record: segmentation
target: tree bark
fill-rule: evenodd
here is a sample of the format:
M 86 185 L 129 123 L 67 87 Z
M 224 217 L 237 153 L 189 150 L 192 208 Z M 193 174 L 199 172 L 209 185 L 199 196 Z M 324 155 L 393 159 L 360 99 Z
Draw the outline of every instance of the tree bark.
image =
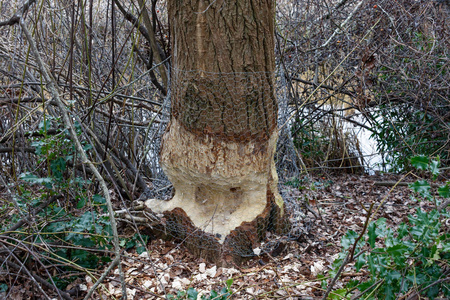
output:
M 163 137 L 161 155 L 161 165 L 175 188 L 174 198 L 169 201 L 149 200 L 146 205 L 154 212 L 166 212 L 166 218 L 184 225 L 191 233 L 196 230 L 205 234 L 202 240 L 220 244 L 209 247 L 216 253 L 206 255 L 216 261 L 239 248 L 239 252 L 245 252 L 242 247 L 254 247 L 268 229 L 277 229 L 283 214 L 283 201 L 277 190 L 278 179 L 273 158 L 277 139 L 277 105 L 274 88 L 274 4 L 272 0 L 169 0 L 168 5 L 173 59 L 172 82 L 172 110 L 171 121 Z M 194 244 L 202 243 L 200 237 L 196 243 L 191 238 L 192 248 L 202 246 Z M 179 233 L 171 233 L 189 238 L 186 231 Z M 237 254 L 232 252 L 234 262 Z M 233 247 L 229 247 L 232 240 Z

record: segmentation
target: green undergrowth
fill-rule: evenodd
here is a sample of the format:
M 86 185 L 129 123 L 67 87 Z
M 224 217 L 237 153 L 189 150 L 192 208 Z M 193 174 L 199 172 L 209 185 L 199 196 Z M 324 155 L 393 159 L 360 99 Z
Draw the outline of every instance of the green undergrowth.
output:
M 77 153 L 73 144 L 65 130 L 54 130 L 49 134 L 50 128 L 60 128 L 60 120 L 49 118 L 40 123 L 38 137 L 31 137 L 30 143 L 35 148 L 36 164 L 31 170 L 23 172 L 18 176 L 19 180 L 12 201 L 4 201 L 0 208 L 0 212 L 3 217 L 11 215 L 1 223 L 2 238 L 6 242 L 31 254 L 30 259 L 34 259 L 53 272 L 52 280 L 61 289 L 74 280 L 74 276 L 68 276 L 73 272 L 100 268 L 105 263 L 111 261 L 112 233 L 109 217 L 104 197 L 94 193 L 95 187 L 88 178 L 80 176 L 80 172 L 75 172 L 73 167 L 77 161 Z M 9 230 L 21 220 L 28 220 L 12 231 Z M 91 145 L 83 143 L 84 151 L 90 151 Z M 81 130 L 78 126 L 77 133 L 81 135 Z
M 450 234 L 445 229 L 444 221 L 449 220 L 450 215 L 445 208 L 439 211 L 438 208 L 442 201 L 450 197 L 450 181 L 436 188 L 424 180 L 418 180 L 409 186 L 415 192 L 414 201 L 427 201 L 435 208 L 427 211 L 419 207 L 414 215 L 408 215 L 404 222 L 393 228 L 388 225 L 385 218 L 380 218 L 375 221 L 368 223 L 367 231 L 361 238 L 359 233 L 349 230 L 341 241 L 342 251 L 334 262 L 329 276 L 335 277 L 339 269 L 348 257 L 354 258 L 350 267 L 357 272 L 364 270 L 370 274 L 368 278 L 349 281 L 344 287 L 331 292 L 328 299 L 349 299 L 357 293 L 361 299 L 397 299 L 407 296 L 415 295 L 434 299 L 441 296 L 450 297 Z M 415 156 L 410 161 L 411 165 L 422 172 L 428 172 L 435 181 L 439 173 L 439 159 L 430 159 L 424 156 Z M 323 285 L 326 289 L 327 283 L 324 279 Z

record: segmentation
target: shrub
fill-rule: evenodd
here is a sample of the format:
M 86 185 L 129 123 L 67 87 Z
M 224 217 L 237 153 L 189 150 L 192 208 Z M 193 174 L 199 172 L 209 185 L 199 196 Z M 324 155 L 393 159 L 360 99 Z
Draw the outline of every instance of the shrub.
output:
M 331 294 L 330 299 L 347 299 L 354 289 L 358 289 L 360 293 L 365 295 L 365 299 L 394 299 L 409 294 L 417 294 L 433 299 L 440 295 L 450 297 L 449 280 L 448 276 L 450 256 L 450 234 L 442 230 L 443 219 L 448 219 L 450 215 L 445 210 L 439 211 L 435 209 L 428 212 L 418 208 L 416 214 L 408 216 L 407 221 L 393 229 L 388 227 L 384 218 L 370 223 L 367 228 L 367 233 L 359 240 L 359 234 L 353 231 L 348 231 L 342 240 L 343 250 L 333 264 L 332 277 L 336 274 L 350 252 L 354 253 L 355 263 L 353 267 L 357 272 L 364 268 L 370 272 L 370 278 L 361 281 L 355 280 L 348 283 L 344 288 L 335 291 Z M 433 201 L 436 207 L 441 204 L 431 191 L 431 186 L 425 181 L 417 181 L 409 187 L 419 195 L 416 200 Z M 439 173 L 439 160 L 431 160 L 423 156 L 411 158 L 412 165 L 419 169 L 428 171 L 435 179 Z M 450 198 L 450 181 L 436 190 L 440 197 Z

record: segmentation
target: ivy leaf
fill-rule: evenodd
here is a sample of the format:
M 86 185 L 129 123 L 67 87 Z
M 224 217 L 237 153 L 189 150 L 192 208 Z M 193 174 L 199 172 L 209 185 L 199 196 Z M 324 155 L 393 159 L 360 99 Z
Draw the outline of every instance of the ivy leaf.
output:
M 433 159 L 429 165 L 429 169 L 432 174 L 434 177 L 435 179 L 440 172 L 439 167 L 439 161 L 435 160 L 434 161 Z
M 446 253 L 450 252 L 450 242 L 448 243 L 442 243 L 442 252 Z
M 228 298 L 226 297 L 230 295 L 229 293 L 229 289 L 227 287 L 223 287 L 220 292 L 220 293 L 222 297 L 220 298 L 225 300 Z
M 365 254 L 361 254 L 363 255 L 359 255 L 355 264 L 355 267 L 357 271 L 358 273 L 359 271 L 366 263 L 366 259 Z
M 375 242 L 377 237 L 376 230 L 376 224 L 372 222 L 372 223 L 369 224 L 368 229 L 368 235 L 369 239 L 368 241 L 371 248 L 374 248 L 375 246 Z
M 450 183 L 449 181 L 446 185 L 438 188 L 438 193 L 441 197 L 448 198 L 450 197 Z
M 391 284 L 386 284 L 385 287 L 385 292 L 384 290 L 385 298 L 387 300 L 389 300 L 394 299 L 394 295 L 393 288 Z
M 97 204 L 105 204 L 106 202 L 105 198 L 103 196 L 96 194 L 94 194 L 92 198 L 94 203 Z
M 396 270 L 392 270 L 390 271 L 389 271 L 386 277 L 386 282 L 391 283 L 395 280 L 399 280 L 401 277 L 402 276 L 401 273 Z
M 187 295 L 188 299 L 196 300 L 198 295 L 198 292 L 192 287 L 187 290 Z
M 41 132 L 45 132 L 49 130 L 51 128 L 51 124 L 52 124 L 51 120 L 47 119 L 43 119 L 39 124 L 38 127 Z
M 48 184 L 52 184 L 53 182 L 53 178 L 48 177 L 44 177 L 42 178 L 35 175 L 29 172 L 24 173 L 20 174 L 19 178 L 32 184 L 41 184 L 43 185 Z
M 77 209 L 81 209 L 82 208 L 86 205 L 86 197 L 80 197 L 80 199 L 77 204 Z
M 90 144 L 87 144 L 82 147 L 85 152 L 87 152 L 94 147 Z
M 409 227 L 404 223 L 401 223 L 398 228 L 398 239 L 402 239 L 404 237 L 408 235 L 409 231 L 408 232 Z
M 357 286 L 358 290 L 362 292 L 363 291 L 365 291 L 374 284 L 374 281 L 373 280 L 369 280 L 365 282 L 363 282 Z
M 229 278 L 231 279 L 226 280 L 226 285 L 228 289 L 229 290 L 230 290 L 234 280 L 232 279 L 234 278 Z
M 402 244 L 399 244 L 394 246 L 386 248 L 386 253 L 390 254 L 392 256 L 399 256 L 403 254 L 404 252 L 408 251 L 408 247 L 406 245 Z
M 356 231 L 349 230 L 343 237 L 341 241 L 341 244 L 344 249 L 348 249 L 351 245 L 353 245 L 357 237 L 358 237 L 358 233 L 354 232 Z
M 336 300 L 341 299 L 345 299 L 345 296 L 348 292 L 346 288 L 342 288 L 340 289 L 334 290 L 333 292 L 329 294 L 329 299 Z
M 369 269 L 371 274 L 376 274 L 377 272 L 377 265 L 374 260 L 372 255 L 369 255 L 368 258 L 367 262 L 368 262 Z
M 96 213 L 94 212 L 86 211 L 79 219 L 79 225 L 82 230 L 89 230 L 91 227 L 93 220 L 97 219 L 96 218 Z
M 430 299 L 434 299 L 437 295 L 438 296 L 440 288 L 439 285 L 434 285 L 436 286 L 431 286 L 427 291 L 427 295 Z
M 386 234 L 387 229 L 386 222 L 386 218 L 379 218 L 376 222 L 376 229 L 375 229 L 377 236 L 385 236 Z
M 52 223 L 46 227 L 46 230 L 49 232 L 53 233 L 65 231 L 68 226 L 70 226 L 70 224 L 65 222 L 54 222 L 56 223 Z
M 418 156 L 412 157 L 410 161 L 411 161 L 412 166 L 420 170 L 427 170 L 427 169 L 429 162 L 429 158 L 423 155 Z
M 431 198 L 430 189 L 431 188 L 427 181 L 423 180 L 419 180 L 410 185 L 410 188 L 415 192 L 426 198 Z
M 66 161 L 64 158 L 60 157 L 55 159 L 50 162 L 50 167 L 52 171 L 53 176 L 58 180 L 62 180 L 63 178 L 63 174 L 66 169 Z

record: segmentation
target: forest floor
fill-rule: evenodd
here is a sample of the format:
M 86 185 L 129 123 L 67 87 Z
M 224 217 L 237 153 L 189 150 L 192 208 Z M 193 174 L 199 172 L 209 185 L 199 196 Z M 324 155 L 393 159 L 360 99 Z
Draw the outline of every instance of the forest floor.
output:
M 218 299 L 321 299 L 325 292 L 323 278 L 330 280 L 329 269 L 341 250 L 341 238 L 350 229 L 359 234 L 363 231 L 368 215 L 368 208 L 374 203 L 371 218 L 385 218 L 387 223 L 393 227 L 406 220 L 407 216 L 415 213 L 418 207 L 427 210 L 432 209 L 429 202 L 413 200 L 413 193 L 406 183 L 414 182 L 416 177 L 405 178 L 399 175 L 361 175 L 341 174 L 333 176 L 311 178 L 306 182 L 295 182 L 286 187 L 284 194 L 286 203 L 290 209 L 300 211 L 290 211 L 293 226 L 297 233 L 280 241 L 273 251 L 258 255 L 238 267 L 226 268 L 218 267 L 203 260 L 194 258 L 182 244 L 156 239 L 149 241 L 146 252 L 138 251 L 135 246 L 123 252 L 122 266 L 124 271 L 128 299 L 166 299 L 169 294 L 176 296 L 179 291 L 194 290 L 207 299 L 215 299 L 210 294 L 212 290 L 219 291 L 230 283 L 231 296 Z M 118 269 L 110 273 L 91 299 L 120 299 L 122 292 Z M 350 263 L 343 271 L 340 278 L 335 284 L 334 289 L 341 288 L 347 281 L 365 279 L 370 275 L 363 270 L 355 272 Z M 83 299 L 86 290 L 94 284 L 89 276 L 79 278 L 67 286 L 67 291 L 77 286 L 80 293 L 72 299 Z M 27 299 L 36 285 L 19 285 L 9 293 L 9 299 Z M 98 278 L 103 270 L 91 270 L 93 275 Z M 185 297 L 173 299 L 194 299 Z M 398 182 L 402 183 L 394 186 Z
M 195 259 L 184 247 L 168 241 L 154 240 L 148 245 L 148 252 L 137 254 L 135 250 L 128 251 L 123 265 L 128 288 L 127 293 L 130 299 L 163 299 L 168 294 L 176 295 L 178 290 L 185 291 L 191 287 L 209 300 L 211 290 L 219 291 L 226 286 L 226 281 L 233 278 L 230 289 L 233 293 L 230 299 L 320 299 L 325 293 L 318 275 L 322 274 L 327 277 L 332 263 L 341 249 L 341 238 L 349 229 L 361 234 L 367 217 L 367 209 L 374 203 L 374 211 L 379 208 L 374 218 L 385 218 L 389 225 L 395 226 L 401 223 L 408 215 L 413 214 L 419 206 L 426 210 L 431 209 L 428 202 L 419 202 L 412 199 L 413 194 L 405 182 L 414 182 L 415 178 L 403 178 L 397 175 L 354 175 L 342 174 L 338 176 L 321 177 L 315 178 L 308 183 L 309 188 L 303 190 L 289 187 L 290 199 L 302 203 L 306 196 L 309 203 L 307 209 L 303 204 L 303 210 L 307 212 L 297 226 L 302 226 L 303 233 L 298 239 L 285 242 L 277 251 L 257 256 L 238 268 L 219 268 L 201 259 Z M 109 299 L 122 294 L 117 270 L 114 276 L 105 281 L 104 289 L 99 290 L 98 298 Z M 334 288 L 339 288 L 352 279 L 361 279 L 369 274 L 363 271 L 356 272 L 348 265 Z M 403 183 L 399 186 L 394 186 L 400 179 Z

